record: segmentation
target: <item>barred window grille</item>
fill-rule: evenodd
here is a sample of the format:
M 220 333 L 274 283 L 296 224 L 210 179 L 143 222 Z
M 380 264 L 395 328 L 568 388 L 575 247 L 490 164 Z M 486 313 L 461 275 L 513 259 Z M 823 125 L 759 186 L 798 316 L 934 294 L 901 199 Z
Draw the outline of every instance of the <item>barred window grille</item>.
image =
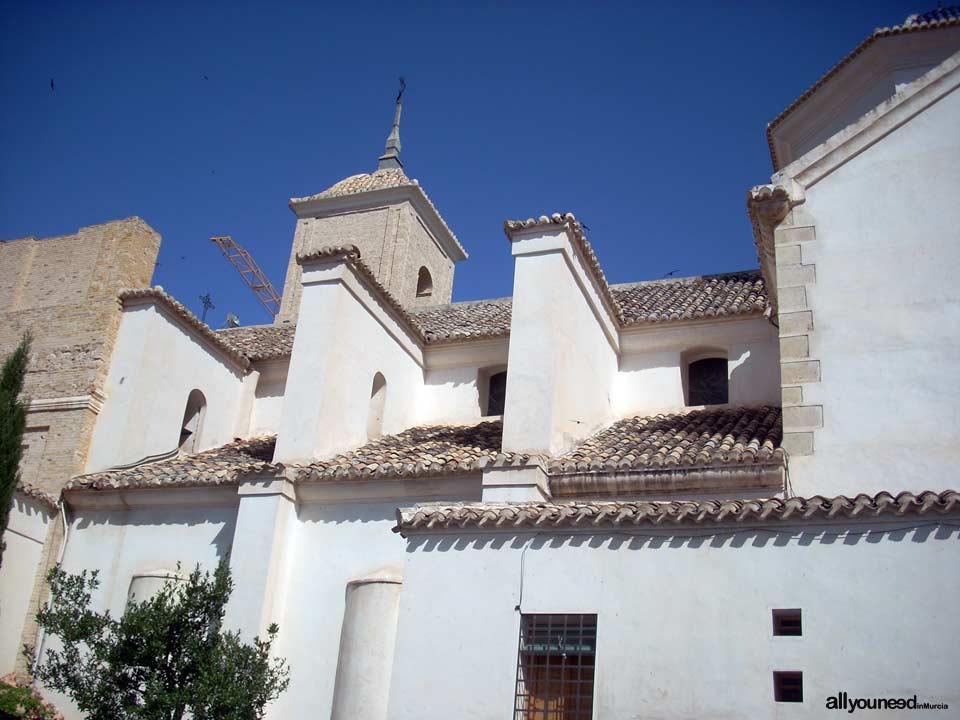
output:
M 590 614 L 522 615 L 520 634 L 514 712 L 514 720 L 591 720 L 593 713 L 593 700 L 596 642 L 596 615 Z

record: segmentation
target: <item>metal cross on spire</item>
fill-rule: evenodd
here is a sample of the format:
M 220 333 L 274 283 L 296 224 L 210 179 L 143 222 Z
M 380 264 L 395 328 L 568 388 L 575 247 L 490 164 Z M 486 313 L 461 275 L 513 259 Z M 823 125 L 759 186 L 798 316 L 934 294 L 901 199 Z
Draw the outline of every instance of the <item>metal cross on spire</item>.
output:
M 401 146 L 399 130 L 402 107 L 402 96 L 406 88 L 406 84 L 404 78 L 400 77 L 400 88 L 396 100 L 395 114 L 391 131 L 386 141 L 384 154 L 379 159 L 378 170 L 391 169 L 402 169 L 402 163 L 399 156 L 401 151 Z

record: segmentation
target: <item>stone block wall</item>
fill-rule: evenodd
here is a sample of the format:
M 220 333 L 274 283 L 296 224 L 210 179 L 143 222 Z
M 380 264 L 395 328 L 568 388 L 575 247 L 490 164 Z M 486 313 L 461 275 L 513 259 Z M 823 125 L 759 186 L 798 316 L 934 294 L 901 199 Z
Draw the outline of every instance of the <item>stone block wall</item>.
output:
M 122 313 L 116 296 L 122 288 L 150 285 L 161 237 L 141 219 L 134 217 L 79 229 L 77 233 L 44 239 L 24 238 L 0 243 L 0 356 L 9 355 L 27 330 L 34 336 L 25 390 L 30 402 L 23 473 L 25 480 L 56 496 L 69 476 L 82 471 L 92 428 L 102 400 L 101 392 Z

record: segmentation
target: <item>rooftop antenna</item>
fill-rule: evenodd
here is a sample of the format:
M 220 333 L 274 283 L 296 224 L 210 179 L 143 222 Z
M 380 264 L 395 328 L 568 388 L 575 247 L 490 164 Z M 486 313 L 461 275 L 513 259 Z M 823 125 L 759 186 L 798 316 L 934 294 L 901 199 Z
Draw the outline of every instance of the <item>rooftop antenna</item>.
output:
M 208 310 L 216 308 L 214 304 L 209 293 L 200 296 L 199 298 L 203 306 L 203 310 L 201 320 L 204 323 Z
M 402 96 L 406 87 L 405 78 L 399 77 L 400 86 L 396 101 L 395 112 L 392 129 L 386 141 L 384 154 L 379 159 L 378 170 L 395 169 L 402 169 L 402 163 L 399 156 L 401 151 L 401 146 L 399 130 L 402 107 Z

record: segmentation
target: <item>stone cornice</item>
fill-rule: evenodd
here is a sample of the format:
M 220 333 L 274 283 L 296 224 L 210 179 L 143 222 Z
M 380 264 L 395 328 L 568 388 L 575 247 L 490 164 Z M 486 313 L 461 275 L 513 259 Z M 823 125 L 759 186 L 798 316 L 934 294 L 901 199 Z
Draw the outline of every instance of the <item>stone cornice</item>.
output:
M 199 319 L 183 305 L 166 292 L 159 286 L 149 288 L 135 289 L 124 289 L 118 295 L 124 309 L 152 303 L 156 304 L 177 320 L 182 327 L 192 331 L 206 341 L 224 357 L 230 360 L 244 372 L 250 369 L 250 360 L 225 341 L 207 325 Z
M 27 410 L 32 413 L 42 412 L 81 410 L 89 410 L 98 415 L 102 409 L 105 398 L 99 391 L 95 390 L 87 395 L 53 398 L 32 399 Z
M 603 501 L 559 503 L 486 503 L 430 504 L 398 509 L 395 531 L 404 536 L 420 533 L 469 530 L 499 532 L 573 530 L 601 531 L 651 526 L 691 525 L 722 526 L 816 521 L 865 520 L 881 517 L 919 516 L 960 512 L 960 493 L 951 490 L 942 492 L 902 493 L 894 496 L 884 491 L 873 496 L 861 494 L 852 498 L 844 496 L 828 498 L 822 496 L 747 500 L 708 500 L 607 502 Z
M 770 314 L 776 315 L 778 298 L 775 253 L 775 243 L 774 232 L 779 223 L 784 220 L 792 208 L 800 199 L 794 198 L 785 187 L 778 185 L 761 185 L 750 189 L 747 194 L 747 211 L 751 221 L 754 239 L 766 290 Z

